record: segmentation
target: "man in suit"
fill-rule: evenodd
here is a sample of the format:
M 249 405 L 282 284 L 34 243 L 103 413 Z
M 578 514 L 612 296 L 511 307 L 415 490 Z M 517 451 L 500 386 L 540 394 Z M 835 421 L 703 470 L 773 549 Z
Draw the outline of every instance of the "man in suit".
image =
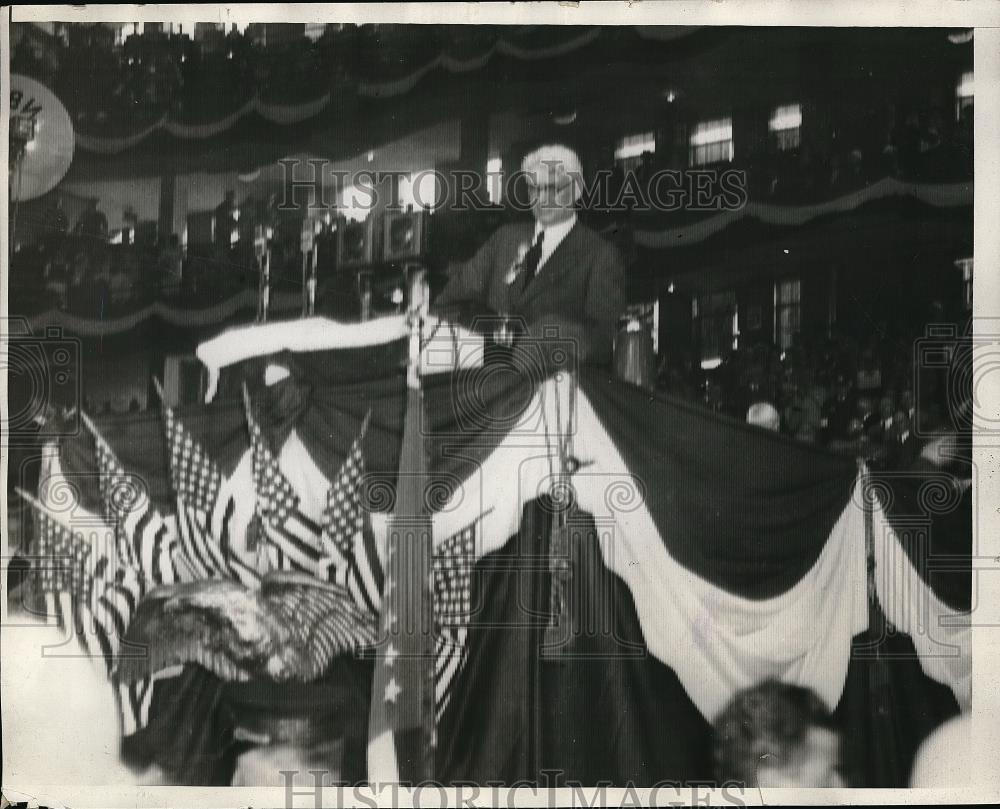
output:
M 572 340 L 579 363 L 610 364 L 616 323 L 624 308 L 623 265 L 616 249 L 593 231 L 577 221 L 576 207 L 582 192 L 582 170 L 578 156 L 563 145 L 546 145 L 525 156 L 521 166 L 526 178 L 534 222 L 501 226 L 468 262 L 453 269 L 450 280 L 436 301 L 438 307 L 467 302 L 487 308 L 497 314 L 522 322 L 533 339 L 542 341 L 554 335 L 560 345 Z

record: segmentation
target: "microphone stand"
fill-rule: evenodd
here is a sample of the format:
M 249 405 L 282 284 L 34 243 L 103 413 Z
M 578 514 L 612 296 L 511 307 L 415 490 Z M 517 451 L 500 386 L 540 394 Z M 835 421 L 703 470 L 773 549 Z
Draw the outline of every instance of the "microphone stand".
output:
M 263 226 L 257 225 L 254 240 L 259 273 L 258 288 L 258 294 L 257 323 L 265 323 L 267 319 L 270 299 L 270 244 Z

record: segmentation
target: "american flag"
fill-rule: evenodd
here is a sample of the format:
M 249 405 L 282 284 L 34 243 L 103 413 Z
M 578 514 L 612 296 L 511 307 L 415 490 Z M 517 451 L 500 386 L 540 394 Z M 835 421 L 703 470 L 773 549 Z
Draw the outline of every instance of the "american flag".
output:
M 127 472 L 111 447 L 88 418 L 83 419 L 94 435 L 105 521 L 115 528 L 119 560 L 138 570 L 141 579 L 147 584 L 157 585 L 174 583 L 179 578 L 174 558 L 177 543 L 175 533 L 159 511 L 151 506 L 148 494 L 138 477 Z
M 466 646 L 472 609 L 472 573 L 476 558 L 477 521 L 440 544 L 432 561 L 435 627 L 435 713 L 439 723 L 450 699 L 452 683 L 464 664 Z
M 223 477 L 220 468 L 185 427 L 169 407 L 164 407 L 172 484 L 177 500 L 177 520 L 181 539 L 180 550 L 194 579 L 221 577 L 233 578 L 250 587 L 259 582 L 259 573 L 240 559 L 233 545 L 232 528 L 231 524 L 235 509 L 234 494 L 222 495 Z
M 42 504 L 26 493 L 20 492 L 21 496 L 29 502 L 36 516 L 39 586 L 41 591 L 54 601 L 60 621 L 71 628 L 90 653 L 103 658 L 110 673 L 120 649 L 121 639 L 142 595 L 143 586 L 135 572 L 115 557 L 115 543 L 101 530 L 84 531 L 72 528 L 51 514 Z
M 272 554 L 273 564 L 277 569 L 295 570 L 315 576 L 320 576 L 321 564 L 320 526 L 299 510 L 299 498 L 290 482 L 280 469 L 278 458 L 270 448 L 261 428 L 255 417 L 248 393 L 244 390 L 245 405 L 251 444 L 253 479 L 256 492 L 256 521 L 263 530 L 264 538 Z
M 434 677 L 434 636 L 431 586 L 433 527 L 424 494 L 427 464 L 422 432 L 423 402 L 419 386 L 409 386 L 399 467 L 409 473 L 400 476 L 397 487 L 396 512 L 389 522 L 387 539 L 386 578 L 380 615 L 380 651 L 373 678 L 369 721 L 368 776 L 371 783 L 417 783 L 433 777 L 436 740 Z
M 362 443 L 370 417 L 368 413 L 328 493 L 327 504 L 323 517 L 322 535 L 323 547 L 327 555 L 322 562 L 328 564 L 327 579 L 348 588 L 357 604 L 378 615 L 380 608 L 384 575 L 372 529 L 370 515 L 362 502 L 360 487 L 365 473 Z
M 67 593 L 83 604 L 90 604 L 93 589 L 92 549 L 81 531 L 74 531 L 57 520 L 41 507 L 34 499 L 29 497 L 28 501 L 33 507 L 36 515 L 39 586 L 43 593 Z
M 170 552 L 171 562 L 176 573 L 175 581 L 218 577 L 234 579 L 249 587 L 260 582 L 257 571 L 240 560 L 232 546 L 231 522 L 235 511 L 234 495 L 224 493 L 223 476 L 220 468 L 176 416 L 171 408 L 164 406 L 164 412 L 171 478 L 177 504 L 176 520 L 180 537 Z M 183 667 L 173 667 L 132 683 L 118 683 L 118 692 L 123 734 L 130 735 L 146 726 L 157 681 L 180 675 Z M 143 570 L 156 570 L 155 566 L 147 566 L 145 550 L 141 555 Z

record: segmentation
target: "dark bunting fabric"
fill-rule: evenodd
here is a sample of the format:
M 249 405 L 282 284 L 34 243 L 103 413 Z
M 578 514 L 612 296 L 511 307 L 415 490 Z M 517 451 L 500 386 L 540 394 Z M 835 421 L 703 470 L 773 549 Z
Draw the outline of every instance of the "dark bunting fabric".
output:
M 856 462 L 708 412 L 694 405 L 664 396 L 655 396 L 592 370 L 581 373 L 581 387 L 644 493 L 646 503 L 671 555 L 686 567 L 725 590 L 749 598 L 768 598 L 786 591 L 811 568 L 848 500 L 857 474 Z
M 163 416 L 159 409 L 139 413 L 97 417 L 93 419 L 96 428 L 112 448 L 126 470 L 140 478 L 156 506 L 165 513 L 174 511 Z M 243 401 L 218 401 L 208 405 L 179 407 L 174 410 L 176 416 L 222 469 L 223 474 L 230 474 L 249 445 Z M 82 506 L 100 514 L 100 496 L 93 438 L 88 431 L 82 429 L 79 434 L 61 443 L 60 456 L 63 472 L 72 486 L 80 493 Z
M 712 776 L 709 725 L 692 704 L 674 673 L 647 652 L 629 592 L 604 566 L 591 520 L 581 514 L 585 541 L 571 549 L 574 574 L 582 578 L 574 587 L 565 645 L 542 653 L 544 629 L 550 619 L 548 560 L 552 513 L 542 500 L 526 505 L 520 533 L 502 549 L 478 562 L 473 582 L 473 603 L 481 606 L 472 623 L 467 666 L 440 725 L 439 776 L 444 782 L 526 782 L 558 786 L 573 782 L 651 785 L 658 782 L 707 780 Z
M 692 783 L 713 780 L 711 727 L 689 698 L 674 672 L 647 651 L 631 597 L 621 581 L 605 569 L 594 532 L 572 550 L 574 575 L 580 577 L 565 645 L 554 654 L 541 652 L 549 611 L 547 552 L 552 522 L 551 511 L 537 500 L 526 507 L 519 536 L 477 564 L 473 580 L 473 603 L 480 606 L 471 628 L 467 665 L 439 727 L 438 776 L 445 783 L 529 782 L 552 786 L 574 782 L 650 786 L 663 782 Z M 846 683 L 835 717 L 844 739 L 843 764 L 848 783 L 855 786 L 905 787 L 916 750 L 930 732 L 959 709 L 949 688 L 925 676 L 911 641 L 904 635 L 886 632 L 878 609 L 874 617 L 882 622 L 854 640 Z
M 572 548 L 580 596 L 571 626 L 590 614 L 614 630 L 573 636 L 558 657 L 541 659 L 539 648 L 548 607 L 548 549 L 551 516 L 540 503 L 528 504 L 520 530 L 502 550 L 478 560 L 472 598 L 478 609 L 468 642 L 468 656 L 439 729 L 438 770 L 442 781 L 543 781 L 542 771 L 557 768 L 567 780 L 626 782 L 693 781 L 711 777 L 708 724 L 694 706 L 674 672 L 647 652 L 630 590 L 607 570 L 593 535 Z M 809 571 L 849 497 L 856 470 L 854 461 L 812 449 L 664 397 L 656 397 L 585 369 L 580 386 L 631 474 L 638 479 L 661 540 L 680 564 L 730 593 L 759 600 L 785 592 Z M 364 379 L 339 379 L 336 364 L 323 354 L 281 356 L 292 376 L 267 388 L 255 369 L 247 384 L 274 447 L 295 427 L 320 470 L 332 477 L 370 409 L 372 419 L 363 445 L 368 469 L 395 489 L 405 398 L 405 380 L 398 370 Z M 856 644 L 838 714 L 848 743 L 847 758 L 852 782 L 865 785 L 903 785 L 917 744 L 936 722 L 956 710 L 950 690 L 925 677 L 916 656 L 875 661 L 858 654 Z M 432 480 L 461 480 L 506 437 L 531 399 L 536 383 L 500 366 L 425 379 L 426 431 Z M 232 745 L 218 694 L 188 672 L 185 679 L 156 688 L 148 731 L 164 745 L 186 783 L 217 783 Z M 130 470 L 146 475 L 155 498 L 170 502 L 161 418 L 156 412 L 101 420 L 97 424 Z M 226 398 L 203 408 L 179 408 L 176 414 L 228 471 L 248 446 L 239 382 L 230 381 Z M 82 436 L 63 444 L 64 470 L 94 473 L 93 442 Z M 908 638 L 887 638 L 886 651 L 913 651 Z M 174 746 L 172 727 L 184 727 L 185 749 Z M 90 497 L 97 503 L 96 477 Z M 391 499 L 378 510 L 392 510 Z
M 954 470 L 918 467 L 897 472 L 879 471 L 872 476 L 872 484 L 885 510 L 890 523 L 915 570 L 940 599 L 955 610 L 966 611 L 970 609 L 972 595 L 973 515 L 971 487 L 963 489 Z
M 367 468 L 375 480 L 394 486 L 398 470 L 406 396 L 405 378 L 396 361 L 382 363 L 377 355 L 365 364 L 369 374 L 362 379 L 343 374 L 340 358 L 329 359 L 344 352 L 310 352 L 275 356 L 274 361 L 289 369 L 290 377 L 266 388 L 256 376 L 250 376 L 251 395 L 262 409 L 261 420 L 275 447 L 280 446 L 294 426 L 318 468 L 330 479 L 337 472 L 369 411 L 372 415 L 363 444 Z M 535 381 L 518 373 L 513 366 L 501 364 L 487 368 L 474 368 L 451 374 L 434 374 L 423 379 L 424 413 L 422 429 L 426 441 L 432 479 L 454 482 L 469 475 L 477 463 L 487 457 L 513 427 L 535 394 Z
M 850 785 L 874 788 L 898 788 L 907 786 L 916 752 L 928 735 L 946 720 L 958 714 L 959 708 L 951 689 L 924 674 L 910 637 L 890 630 L 877 604 L 872 610 L 872 619 L 869 631 L 855 638 L 843 696 L 834 714 L 844 740 L 842 755 L 845 777 Z
M 367 377 L 344 381 L 341 351 L 274 355 L 271 360 L 288 368 L 291 376 L 269 387 L 263 384 L 263 363 L 247 362 L 237 367 L 210 405 L 177 407 L 174 415 L 228 475 L 249 447 L 242 390 L 244 381 L 271 447 L 279 448 L 295 428 L 315 463 L 329 480 L 338 472 L 369 411 L 371 419 L 362 445 L 370 482 L 394 489 L 397 475 L 406 390 L 405 377 L 394 360 L 381 365 L 376 359 L 366 365 Z M 535 393 L 535 383 L 508 366 L 429 376 L 424 380 L 425 416 L 424 428 L 430 464 L 431 485 L 448 489 L 473 472 L 476 464 L 489 455 L 517 421 Z M 158 409 L 141 413 L 96 418 L 94 423 L 128 470 L 143 479 L 154 501 L 165 513 L 173 511 L 163 417 Z M 62 470 L 79 489 L 85 506 L 99 512 L 99 494 L 93 438 L 85 431 L 61 444 Z M 372 503 L 377 511 L 391 511 L 391 500 Z

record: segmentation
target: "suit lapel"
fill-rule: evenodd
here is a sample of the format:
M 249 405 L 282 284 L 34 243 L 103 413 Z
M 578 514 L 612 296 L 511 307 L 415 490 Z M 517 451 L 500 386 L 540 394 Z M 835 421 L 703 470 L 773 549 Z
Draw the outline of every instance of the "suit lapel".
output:
M 572 265 L 574 256 L 578 249 L 578 242 L 580 235 L 580 224 L 578 220 L 539 270 L 532 282 L 520 297 L 519 302 L 525 304 L 546 289 L 558 284 L 559 280 Z

